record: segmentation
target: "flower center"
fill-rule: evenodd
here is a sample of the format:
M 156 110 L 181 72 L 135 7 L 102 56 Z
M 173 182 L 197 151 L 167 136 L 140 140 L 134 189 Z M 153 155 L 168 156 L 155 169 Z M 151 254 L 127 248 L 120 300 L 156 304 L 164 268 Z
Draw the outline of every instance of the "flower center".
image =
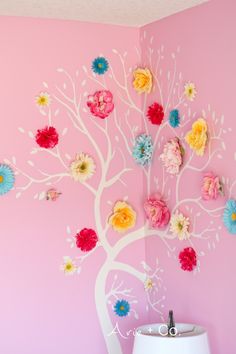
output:
M 98 63 L 98 67 L 101 68 L 103 67 L 102 63 Z
M 236 213 L 234 213 L 236 212 L 232 213 L 231 217 L 232 221 L 236 221 Z
M 1 184 L 4 180 L 4 178 L 1 174 L 0 176 L 0 182 Z
M 79 171 L 80 173 L 84 173 L 85 172 L 87 168 L 87 165 L 84 161 L 79 167 Z
M 181 232 L 183 228 L 183 225 L 180 221 L 178 224 L 178 228 Z
M 71 264 L 67 264 L 66 267 L 67 270 L 71 270 L 72 269 L 72 265 Z
M 125 310 L 124 306 L 120 306 L 120 310 L 123 311 Z
M 189 93 L 191 96 L 192 92 L 192 88 L 189 88 Z

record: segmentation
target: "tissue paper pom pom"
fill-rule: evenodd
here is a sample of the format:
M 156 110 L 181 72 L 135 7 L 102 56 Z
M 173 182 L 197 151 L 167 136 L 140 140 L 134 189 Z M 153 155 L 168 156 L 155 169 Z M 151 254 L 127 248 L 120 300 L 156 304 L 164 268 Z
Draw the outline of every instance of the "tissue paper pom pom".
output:
M 93 72 L 99 75 L 101 75 L 105 73 L 108 69 L 109 65 L 108 66 L 108 61 L 103 57 L 98 57 L 94 59 L 92 63 L 92 68 Z
M 156 102 L 154 102 L 148 109 L 147 116 L 150 122 L 155 125 L 160 125 L 162 122 L 164 117 L 164 113 L 163 108 L 161 105 Z
M 144 204 L 144 208 L 146 215 L 146 216 L 150 223 L 151 227 L 155 228 L 159 228 L 163 227 L 167 225 L 170 219 L 170 212 L 165 202 L 157 195 L 154 196 L 149 198 L 148 198 L 146 202 Z
M 125 300 L 117 300 L 117 301 L 114 307 L 114 311 L 119 317 L 123 317 L 127 316 L 130 311 L 130 304 Z
M 185 271 L 191 271 L 196 267 L 197 263 L 196 253 L 194 249 L 191 247 L 186 247 L 188 248 L 184 248 L 179 254 L 179 259 L 181 266 L 181 268 Z
M 228 230 L 231 234 L 236 234 L 236 200 L 232 199 L 229 199 L 226 204 L 224 211 L 223 218 L 224 224 Z
M 51 148 L 55 147 L 58 143 L 59 137 L 57 132 L 55 128 L 51 126 L 46 126 L 46 127 L 40 130 L 37 130 L 37 133 L 35 138 L 38 145 L 43 148 Z
M 143 166 L 146 165 L 150 164 L 152 158 L 153 148 L 153 143 L 150 135 L 142 134 L 137 137 L 136 138 L 135 143 L 132 154 L 137 163 Z
M 169 118 L 169 124 L 174 128 L 178 127 L 180 123 L 179 111 L 177 109 L 173 109 L 175 110 L 170 111 Z
M 114 107 L 113 100 L 113 96 L 111 92 L 107 90 L 99 90 L 101 91 L 96 91 L 93 95 L 89 95 L 88 98 L 87 105 L 90 109 L 90 111 L 93 115 L 102 119 L 103 119 L 109 116 L 109 114 L 113 111 Z
M 76 234 L 75 239 L 76 237 L 76 243 L 77 247 L 81 249 L 81 251 L 86 252 L 91 251 L 96 245 L 98 241 L 98 238 L 96 232 L 92 229 L 83 228 L 80 232 Z

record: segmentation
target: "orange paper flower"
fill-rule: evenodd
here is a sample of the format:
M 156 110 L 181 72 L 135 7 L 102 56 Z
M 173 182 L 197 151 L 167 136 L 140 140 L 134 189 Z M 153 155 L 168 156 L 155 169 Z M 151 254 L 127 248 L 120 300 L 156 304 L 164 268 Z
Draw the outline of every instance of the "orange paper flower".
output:
M 123 201 L 117 201 L 113 209 L 113 214 L 109 217 L 108 222 L 113 228 L 115 231 L 120 232 L 124 232 L 129 229 L 135 226 L 136 218 L 136 213 L 131 206 L 127 203 Z

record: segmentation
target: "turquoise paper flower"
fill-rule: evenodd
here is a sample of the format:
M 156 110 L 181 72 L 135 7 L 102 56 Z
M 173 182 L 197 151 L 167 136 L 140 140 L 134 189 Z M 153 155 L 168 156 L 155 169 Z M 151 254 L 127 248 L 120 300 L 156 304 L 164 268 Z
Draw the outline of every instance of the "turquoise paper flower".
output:
M 98 57 L 94 59 L 92 63 L 92 68 L 93 72 L 99 75 L 102 75 L 108 70 L 109 66 L 108 61 L 103 57 Z
M 4 164 L 0 164 L 0 195 L 2 195 L 6 193 L 12 189 L 13 188 L 15 179 L 14 174 L 12 170 L 8 165 Z
M 136 138 L 135 143 L 132 154 L 137 163 L 143 166 L 146 165 L 150 164 L 152 158 L 153 150 L 153 145 L 152 140 L 150 135 L 142 134 L 137 137 Z
M 179 111 L 177 109 L 173 109 L 175 110 L 170 111 L 169 118 L 169 124 L 174 128 L 178 127 L 180 123 Z
M 224 210 L 223 218 L 224 224 L 228 230 L 231 234 L 236 234 L 236 200 L 233 199 L 229 199 L 226 204 L 226 206 Z
M 127 316 L 130 311 L 130 304 L 125 300 L 118 300 L 115 305 L 114 307 L 114 311 L 119 317 L 123 317 Z

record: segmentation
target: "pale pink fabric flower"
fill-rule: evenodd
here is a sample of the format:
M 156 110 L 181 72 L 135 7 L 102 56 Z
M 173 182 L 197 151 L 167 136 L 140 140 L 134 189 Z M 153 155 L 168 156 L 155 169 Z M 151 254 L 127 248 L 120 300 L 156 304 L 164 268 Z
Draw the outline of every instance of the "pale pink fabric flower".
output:
M 183 157 L 184 151 L 177 137 L 175 137 L 169 141 L 164 145 L 164 149 L 163 152 L 160 156 L 160 158 L 165 166 L 168 173 L 173 174 L 178 174 L 179 172 L 180 166 L 182 165 L 183 161 Z
M 203 178 L 202 193 L 202 198 L 205 200 L 213 200 L 217 199 L 218 195 L 223 193 L 223 187 L 219 177 L 215 175 L 211 172 L 207 172 L 209 173 L 205 173 Z
M 167 225 L 170 219 L 170 212 L 166 204 L 160 197 L 157 193 L 155 195 L 147 199 L 145 203 L 144 204 L 144 208 L 146 215 L 147 218 L 152 228 L 159 228 L 163 227 Z
M 101 90 L 95 92 L 94 95 L 89 95 L 88 97 L 87 106 L 89 107 L 92 114 L 102 119 L 106 118 L 113 111 L 114 107 L 113 100 L 113 96 L 111 92 L 107 90 Z

